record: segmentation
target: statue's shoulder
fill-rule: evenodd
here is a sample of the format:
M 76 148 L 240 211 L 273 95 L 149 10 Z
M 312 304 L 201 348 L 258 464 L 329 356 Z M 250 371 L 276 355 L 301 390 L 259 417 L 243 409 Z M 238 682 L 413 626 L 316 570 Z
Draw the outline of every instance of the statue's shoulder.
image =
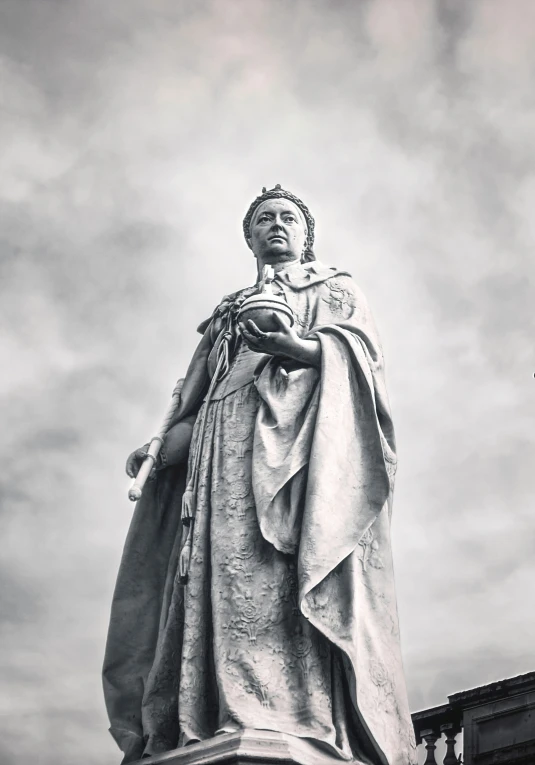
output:
M 366 297 L 349 272 L 341 269 L 334 269 L 325 280 L 321 281 L 316 288 L 316 298 L 320 304 L 327 304 L 333 316 L 347 319 L 351 318 L 354 320 L 358 318 L 359 323 L 367 322 L 368 324 L 372 322 L 371 312 Z
M 351 275 L 346 271 L 330 265 L 324 264 L 318 261 L 314 261 L 304 264 L 298 264 L 286 269 L 277 276 L 277 279 L 287 286 L 296 291 L 307 289 L 314 285 L 320 285 L 337 278 L 343 278 L 351 280 Z
M 333 269 L 326 279 L 321 281 L 320 291 L 335 292 L 342 292 L 352 296 L 360 302 L 364 299 L 364 295 L 349 272 L 341 269 Z
M 359 300 L 365 300 L 364 294 L 356 282 L 352 274 L 345 269 L 341 269 L 334 266 L 326 266 L 322 264 L 318 270 L 318 278 L 314 279 L 313 283 L 318 283 L 322 285 L 324 290 L 331 291 L 344 290 L 354 295 Z

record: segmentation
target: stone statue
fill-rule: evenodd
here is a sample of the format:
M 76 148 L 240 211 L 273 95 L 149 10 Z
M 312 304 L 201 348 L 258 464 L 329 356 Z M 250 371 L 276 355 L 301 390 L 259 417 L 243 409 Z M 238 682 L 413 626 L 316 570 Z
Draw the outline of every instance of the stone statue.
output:
M 311 742 L 334 760 L 377 765 L 411 765 L 417 760 L 400 652 L 389 530 L 396 461 L 394 434 L 384 380 L 382 351 L 367 303 L 348 272 L 317 262 L 313 251 L 314 220 L 305 203 L 279 185 L 254 199 L 242 224 L 246 241 L 258 263 L 258 283 L 223 298 L 209 319 L 199 326 L 202 337 L 180 388 L 180 400 L 153 472 L 136 507 L 116 585 L 104 667 L 104 687 L 112 734 L 125 754 L 125 763 L 238 731 L 273 731 Z M 126 471 L 134 478 L 146 453 L 147 446 L 130 455 Z

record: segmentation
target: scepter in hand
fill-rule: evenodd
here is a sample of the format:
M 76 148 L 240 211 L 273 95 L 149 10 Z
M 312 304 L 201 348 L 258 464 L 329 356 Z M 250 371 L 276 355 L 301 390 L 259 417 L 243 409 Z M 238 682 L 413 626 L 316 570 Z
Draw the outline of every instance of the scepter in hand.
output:
M 180 396 L 184 380 L 180 379 L 175 386 L 170 403 L 157 434 L 151 440 L 142 463 L 135 479 L 128 492 L 128 496 L 131 501 L 138 501 L 142 494 L 144 486 L 155 464 L 167 433 L 180 402 Z

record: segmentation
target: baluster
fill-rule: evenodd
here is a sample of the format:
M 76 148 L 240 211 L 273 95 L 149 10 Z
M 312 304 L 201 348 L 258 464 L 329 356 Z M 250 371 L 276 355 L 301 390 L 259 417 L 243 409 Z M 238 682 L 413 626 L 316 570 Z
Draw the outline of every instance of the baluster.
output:
M 426 759 L 424 765 L 438 765 L 435 758 L 436 742 L 439 737 L 439 735 L 432 729 L 421 730 L 420 734 L 421 738 L 426 742 L 425 746 L 427 753 Z
M 457 734 L 460 732 L 460 728 L 452 723 L 441 725 L 440 729 L 441 733 L 444 733 L 446 737 L 446 753 L 443 761 L 443 765 L 459 765 L 459 760 L 456 755 L 455 751 L 456 739 Z

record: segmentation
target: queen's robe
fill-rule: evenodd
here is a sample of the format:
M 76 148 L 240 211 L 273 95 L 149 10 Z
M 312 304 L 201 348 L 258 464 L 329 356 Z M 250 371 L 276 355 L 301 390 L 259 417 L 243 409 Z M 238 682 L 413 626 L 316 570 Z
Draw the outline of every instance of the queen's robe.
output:
M 275 286 L 293 309 L 299 335 L 319 338 L 322 366 L 318 369 L 251 352 L 237 337 L 229 371 L 206 403 L 205 424 L 197 417 L 188 464 L 191 474 L 194 451 L 199 448 L 197 502 L 189 580 L 184 588 L 177 578 L 177 563 L 184 536 L 179 514 L 187 475 L 184 467 L 166 469 L 148 486 L 134 513 L 115 590 L 104 668 L 104 685 L 112 734 L 125 754 L 125 762 L 241 728 L 263 728 L 312 739 L 342 760 L 387 765 L 411 765 L 417 760 L 401 659 L 390 538 L 390 520 L 396 461 L 394 436 L 385 386 L 382 351 L 367 303 L 348 273 L 316 263 L 291 265 L 276 275 Z M 227 297 L 201 329 L 213 335 L 214 353 L 208 363 L 211 372 L 220 327 L 229 320 L 235 329 L 237 309 L 251 289 Z

